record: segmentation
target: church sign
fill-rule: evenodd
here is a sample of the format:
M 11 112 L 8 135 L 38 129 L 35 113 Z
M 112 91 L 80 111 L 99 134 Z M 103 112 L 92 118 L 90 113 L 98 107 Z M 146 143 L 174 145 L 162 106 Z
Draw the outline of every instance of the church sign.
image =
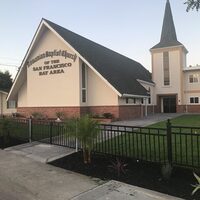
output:
M 42 75 L 47 75 L 64 73 L 64 69 L 65 69 L 72 66 L 72 62 L 62 62 L 58 59 L 54 58 L 59 56 L 64 58 L 67 59 L 67 58 L 72 60 L 74 63 L 76 60 L 77 56 L 76 54 L 72 54 L 68 52 L 65 50 L 55 50 L 53 51 L 47 51 L 39 55 L 27 62 L 27 66 L 29 67 L 38 61 L 42 59 L 48 58 L 52 58 L 52 60 L 45 60 L 43 66 L 35 67 L 33 67 L 33 71 L 38 72 L 39 72 L 40 77 Z

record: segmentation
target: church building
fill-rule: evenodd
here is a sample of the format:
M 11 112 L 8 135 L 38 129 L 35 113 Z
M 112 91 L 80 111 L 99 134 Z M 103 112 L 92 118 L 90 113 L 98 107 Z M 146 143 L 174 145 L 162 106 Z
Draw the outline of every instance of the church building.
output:
M 153 101 L 156 106 L 157 112 L 171 113 L 180 112 L 178 113 L 189 112 L 200 112 L 200 106 L 199 102 L 200 94 L 200 66 L 191 66 L 187 67 L 186 57 L 188 52 L 186 48 L 182 43 L 178 41 L 169 0 L 167 0 L 166 4 L 162 30 L 161 35 L 160 42 L 151 48 L 150 50 L 152 57 L 152 80 L 155 84 Z
M 169 0 L 167 0 L 160 42 L 150 49 L 152 57 L 152 74 L 139 63 L 131 59 L 105 47 L 68 30 L 46 19 L 42 19 L 31 43 L 28 49 L 7 99 L 17 101 L 17 112 L 26 117 L 30 116 L 35 112 L 41 113 L 47 117 L 55 117 L 58 112 L 64 113 L 66 117 L 78 117 L 84 114 L 89 113 L 93 115 L 102 115 L 105 113 L 111 113 L 117 119 L 129 119 L 142 117 L 155 112 L 196 112 L 200 108 L 199 104 L 200 90 L 199 84 L 200 78 L 200 66 L 190 67 L 186 67 L 186 56 L 188 52 L 184 45 L 177 40 L 176 33 Z

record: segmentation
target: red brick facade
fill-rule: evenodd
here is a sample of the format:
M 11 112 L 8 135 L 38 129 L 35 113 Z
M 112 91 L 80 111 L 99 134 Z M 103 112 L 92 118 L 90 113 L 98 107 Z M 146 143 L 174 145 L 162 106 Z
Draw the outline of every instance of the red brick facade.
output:
M 22 116 L 29 117 L 35 112 L 37 112 L 42 113 L 45 117 L 52 118 L 56 118 L 56 113 L 58 112 L 62 112 L 66 115 L 64 116 L 69 118 L 74 117 L 79 117 L 80 115 L 80 107 L 18 107 L 17 110 L 17 112 L 21 114 Z
M 63 112 L 67 118 L 75 117 L 79 117 L 82 115 L 89 113 L 94 114 L 101 115 L 104 113 L 112 113 L 115 119 L 126 120 L 126 119 L 130 119 L 139 118 L 144 116 L 145 107 L 140 105 L 130 105 L 126 106 L 101 106 L 81 107 L 19 107 L 17 108 L 17 112 L 26 117 L 30 117 L 34 112 L 38 112 L 43 114 L 45 117 L 52 118 L 56 118 L 56 113 L 59 112 Z M 148 106 L 148 114 L 152 113 L 153 112 L 153 108 L 152 106 Z

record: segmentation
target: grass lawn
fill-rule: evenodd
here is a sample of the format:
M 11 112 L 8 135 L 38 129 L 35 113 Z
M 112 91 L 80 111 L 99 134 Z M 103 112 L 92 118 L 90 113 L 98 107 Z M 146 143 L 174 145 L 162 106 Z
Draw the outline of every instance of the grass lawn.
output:
M 102 134 L 110 134 L 112 138 L 105 141 L 97 144 L 96 150 L 100 152 L 104 152 L 109 154 L 113 154 L 121 156 L 132 157 L 139 160 L 149 161 L 156 162 L 166 162 L 168 155 L 167 140 L 166 121 L 160 122 L 147 127 L 132 130 L 128 132 L 120 131 L 107 131 Z M 178 165 L 193 166 L 200 168 L 200 115 L 184 115 L 171 120 L 172 126 L 188 126 L 191 128 L 182 128 L 180 127 L 172 128 L 172 151 L 173 163 Z
M 177 126 L 187 126 L 191 127 L 192 126 L 196 127 L 200 127 L 200 115 L 183 115 L 181 116 L 180 116 L 176 118 L 170 120 L 172 124 L 172 125 Z M 168 121 L 161 121 L 163 122 L 159 122 L 149 126 L 148 127 L 162 128 L 166 128 L 166 122 Z

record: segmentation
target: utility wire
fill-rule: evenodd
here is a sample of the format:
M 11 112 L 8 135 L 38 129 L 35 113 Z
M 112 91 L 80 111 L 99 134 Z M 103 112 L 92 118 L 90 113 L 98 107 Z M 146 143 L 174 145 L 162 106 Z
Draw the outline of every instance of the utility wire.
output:
M 18 69 L 19 66 L 12 64 L 8 64 L 0 63 L 0 66 L 6 66 L 13 67 L 17 67 Z
M 0 57 L 0 59 L 12 60 L 13 62 L 13 60 L 17 61 L 21 61 L 21 59 L 14 58 L 4 57 Z

